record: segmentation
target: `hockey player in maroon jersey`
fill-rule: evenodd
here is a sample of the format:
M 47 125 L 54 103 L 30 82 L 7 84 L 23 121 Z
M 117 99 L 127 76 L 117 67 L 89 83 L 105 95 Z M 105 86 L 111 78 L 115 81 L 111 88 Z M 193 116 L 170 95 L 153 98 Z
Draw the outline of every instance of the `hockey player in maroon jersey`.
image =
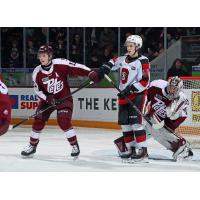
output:
M 68 76 L 87 76 L 93 81 L 98 81 L 98 74 L 90 69 L 84 65 L 72 62 L 68 60 L 64 59 L 52 59 L 53 55 L 53 51 L 51 46 L 46 45 L 39 47 L 38 56 L 41 64 L 34 69 L 33 76 L 34 88 L 36 93 L 40 99 L 40 102 L 36 112 L 39 112 L 45 108 L 50 105 L 54 105 L 54 107 L 39 115 L 34 118 L 34 121 L 32 126 L 32 130 L 29 143 L 20 154 L 24 157 L 32 157 L 36 150 L 39 140 L 40 135 L 44 127 L 46 122 L 49 118 L 52 112 L 55 110 L 57 111 L 57 121 L 59 126 L 65 134 L 68 141 L 72 147 L 71 157 L 76 157 L 79 155 L 80 151 L 75 131 L 72 126 L 71 121 L 73 109 L 73 101 L 72 97 L 69 98 L 62 103 L 59 103 L 59 101 L 70 94 L 70 89 L 68 83 Z
M 1 80 L 0 78 L 0 136 L 4 134 L 8 131 L 10 122 L 11 122 L 11 104 L 8 94 L 8 90 L 6 86 Z
M 131 35 L 126 38 L 125 45 L 127 49 L 127 55 L 111 59 L 108 63 L 103 64 L 103 66 L 99 68 L 99 73 L 103 75 L 105 74 L 109 74 L 111 70 L 120 70 L 120 79 L 119 88 L 122 92 L 118 94 L 119 99 L 118 100 L 119 105 L 118 122 L 121 126 L 123 134 L 123 137 L 120 139 L 123 139 L 126 145 L 126 151 L 122 154 L 120 154 L 122 158 L 130 158 L 135 161 L 148 161 L 148 155 L 146 141 L 146 132 L 143 126 L 142 117 L 128 102 L 123 96 L 128 97 L 143 113 L 144 105 L 145 105 L 147 88 L 149 84 L 150 76 L 150 66 L 148 58 L 140 54 L 139 50 L 142 46 L 142 38 L 137 35 Z M 119 149 L 118 139 L 115 143 Z
M 164 126 L 159 129 L 154 129 L 147 123 L 146 127 L 152 135 L 154 139 L 167 148 L 173 152 L 173 157 L 175 160 L 189 158 L 193 157 L 193 153 L 188 144 L 186 140 L 182 136 L 175 134 L 175 129 L 179 127 L 183 123 L 187 117 L 188 100 L 186 96 L 182 90 L 183 86 L 183 82 L 180 78 L 176 77 L 172 77 L 168 82 L 163 80 L 158 80 L 152 81 L 148 90 L 146 111 L 146 116 L 148 116 L 151 122 L 154 124 L 160 123 L 162 121 L 164 122 Z

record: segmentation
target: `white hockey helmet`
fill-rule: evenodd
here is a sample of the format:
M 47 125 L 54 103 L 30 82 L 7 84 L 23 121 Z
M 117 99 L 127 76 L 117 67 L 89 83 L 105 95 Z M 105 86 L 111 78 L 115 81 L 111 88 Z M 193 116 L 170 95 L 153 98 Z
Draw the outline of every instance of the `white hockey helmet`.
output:
M 177 76 L 173 77 L 171 77 L 168 81 L 167 91 L 170 98 L 171 99 L 173 99 L 178 98 L 179 94 L 183 87 L 183 83 L 182 79 L 181 79 Z
M 142 47 L 142 42 L 143 44 L 142 39 L 139 35 L 131 35 L 129 36 L 128 36 L 125 42 L 125 47 L 127 44 L 128 43 L 135 43 L 135 44 L 138 49 Z

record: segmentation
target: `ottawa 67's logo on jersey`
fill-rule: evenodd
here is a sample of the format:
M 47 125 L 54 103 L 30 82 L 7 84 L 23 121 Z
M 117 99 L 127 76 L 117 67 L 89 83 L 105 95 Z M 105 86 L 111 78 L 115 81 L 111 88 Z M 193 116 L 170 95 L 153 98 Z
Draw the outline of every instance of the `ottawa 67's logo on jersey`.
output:
M 50 94 L 51 93 L 55 94 L 59 92 L 63 89 L 63 84 L 64 86 L 63 81 L 59 80 L 59 82 L 57 78 L 53 78 L 48 80 L 42 83 L 47 84 L 47 90 Z

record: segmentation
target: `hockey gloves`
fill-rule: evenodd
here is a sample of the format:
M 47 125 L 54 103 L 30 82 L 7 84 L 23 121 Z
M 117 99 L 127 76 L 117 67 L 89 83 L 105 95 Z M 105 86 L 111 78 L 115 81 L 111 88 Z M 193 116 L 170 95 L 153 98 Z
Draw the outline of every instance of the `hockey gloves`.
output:
M 132 85 L 127 86 L 124 90 L 122 90 L 119 94 L 118 92 L 118 97 L 122 98 L 127 97 L 128 97 L 133 93 L 138 90 Z
M 100 81 L 101 80 L 99 75 L 100 74 L 95 71 L 91 71 L 88 75 L 89 79 L 94 82 L 96 83 Z
M 105 74 L 108 75 L 110 73 L 111 69 L 113 66 L 113 64 L 109 62 L 105 63 L 100 67 L 98 72 L 99 74 L 100 79 L 103 79 Z
M 57 102 L 58 103 L 55 99 L 53 95 L 48 95 L 46 99 L 46 102 L 47 104 L 56 106 Z

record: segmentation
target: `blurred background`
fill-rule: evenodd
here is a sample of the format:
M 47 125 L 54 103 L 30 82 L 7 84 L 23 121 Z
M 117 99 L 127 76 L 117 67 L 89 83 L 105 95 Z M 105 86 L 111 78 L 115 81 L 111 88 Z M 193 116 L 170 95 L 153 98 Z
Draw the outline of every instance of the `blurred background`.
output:
M 66 58 L 72 61 L 84 64 L 91 68 L 98 68 L 105 62 L 109 61 L 110 58 L 125 54 L 126 50 L 124 44 L 126 37 L 132 34 L 137 34 L 141 36 L 143 40 L 143 46 L 141 50 L 142 54 L 148 57 L 151 63 L 151 81 L 159 78 L 166 79 L 170 76 L 176 75 L 181 76 L 200 76 L 200 27 L 181 27 L 113 27 L 41 27 L 2 27 L 0 30 L 0 46 L 1 50 L 0 61 L 0 71 L 3 75 L 5 83 L 12 88 L 12 86 L 23 87 L 32 86 L 32 78 L 31 78 L 33 70 L 39 63 L 37 59 L 37 52 L 39 47 L 44 44 L 50 44 L 54 50 L 54 58 Z M 70 77 L 70 87 L 76 87 L 79 83 L 83 81 L 83 78 L 74 78 Z M 118 78 L 118 74 L 117 72 L 113 74 L 117 80 Z M 101 86 L 105 86 L 103 82 Z

